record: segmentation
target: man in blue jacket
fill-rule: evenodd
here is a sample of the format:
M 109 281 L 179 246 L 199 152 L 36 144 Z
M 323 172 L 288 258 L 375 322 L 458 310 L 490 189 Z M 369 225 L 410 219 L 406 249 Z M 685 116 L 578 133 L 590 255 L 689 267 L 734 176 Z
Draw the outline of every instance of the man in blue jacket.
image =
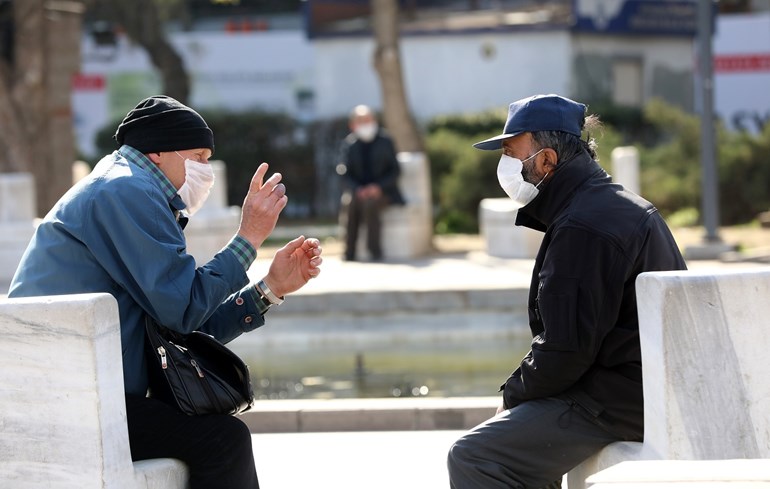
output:
M 497 171 L 499 183 L 519 209 L 516 224 L 545 232 L 534 266 L 528 302 L 529 324 L 533 338 L 529 352 L 501 388 L 503 401 L 497 415 L 464 435 L 450 449 L 448 464 L 452 488 L 524 488 L 559 487 L 562 475 L 612 441 L 643 439 L 642 369 L 635 287 L 635 279 L 641 272 L 686 269 L 685 263 L 668 227 L 653 205 L 614 182 L 596 162 L 595 141 L 581 133 L 599 124 L 596 116 L 586 116 L 586 106 L 557 95 L 538 95 L 510 103 L 508 118 L 502 134 L 473 145 L 482 150 L 503 150 Z
M 215 179 L 208 161 L 214 150 L 213 134 L 199 113 L 167 96 L 153 96 L 142 101 L 122 120 L 115 135 L 120 148 L 100 161 L 89 176 L 70 189 L 40 223 L 22 259 L 9 289 L 9 297 L 106 292 L 116 297 L 119 308 L 127 419 L 133 460 L 167 457 L 183 460 L 190 468 L 190 488 L 258 488 L 249 430 L 238 418 L 223 415 L 187 416 L 168 404 L 146 397 L 148 384 L 143 317 L 147 314 L 166 327 L 181 333 L 202 330 L 225 343 L 264 324 L 266 312 L 320 273 L 321 249 L 318 240 L 300 236 L 277 252 L 266 276 L 254 286 L 245 273 L 256 258 L 257 250 L 273 230 L 287 199 L 280 173 L 265 179 L 269 166 L 263 162 L 256 171 L 244 201 L 239 229 L 228 244 L 206 264 L 196 268 L 194 257 L 187 254 L 183 226 L 203 204 Z

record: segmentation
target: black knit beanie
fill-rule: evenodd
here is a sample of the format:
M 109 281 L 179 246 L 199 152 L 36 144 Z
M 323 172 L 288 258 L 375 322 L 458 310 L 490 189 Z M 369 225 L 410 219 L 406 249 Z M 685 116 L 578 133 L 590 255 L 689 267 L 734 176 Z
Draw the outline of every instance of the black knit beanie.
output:
M 145 154 L 150 153 L 199 148 L 209 148 L 213 153 L 214 149 L 213 134 L 202 117 L 197 112 L 174 99 L 163 95 L 156 95 L 143 100 L 133 109 L 126 116 L 118 127 L 114 137 L 119 145 L 126 144 Z

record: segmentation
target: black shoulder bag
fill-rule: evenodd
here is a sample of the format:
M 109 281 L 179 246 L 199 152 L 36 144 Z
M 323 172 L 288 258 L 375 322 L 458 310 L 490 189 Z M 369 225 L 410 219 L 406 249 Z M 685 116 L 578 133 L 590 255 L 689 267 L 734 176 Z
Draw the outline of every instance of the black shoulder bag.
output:
M 247 365 L 234 353 L 208 334 L 198 331 L 185 335 L 173 331 L 160 325 L 148 315 L 145 315 L 148 357 L 149 397 L 155 398 L 176 406 L 184 413 L 190 415 L 217 414 L 237 415 L 250 409 L 254 402 L 254 397 Z

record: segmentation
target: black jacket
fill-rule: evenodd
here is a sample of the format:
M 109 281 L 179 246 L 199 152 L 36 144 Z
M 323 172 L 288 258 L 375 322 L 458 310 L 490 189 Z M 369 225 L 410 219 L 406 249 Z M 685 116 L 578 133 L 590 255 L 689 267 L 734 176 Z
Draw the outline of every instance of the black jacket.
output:
M 393 143 L 389 136 L 380 130 L 371 142 L 365 143 L 359 140 L 352 134 L 348 135 L 343 142 L 341 151 L 342 165 L 342 174 L 349 190 L 354 190 L 359 187 L 371 183 L 377 183 L 388 198 L 390 204 L 404 204 L 404 199 L 397 185 L 400 172 L 400 168 Z
M 535 262 L 528 303 L 529 321 L 533 338 L 531 350 L 503 386 L 505 406 L 509 408 L 529 399 L 558 396 L 572 400 L 623 439 L 640 440 L 643 434 L 642 372 L 635 287 L 635 279 L 640 272 L 686 269 L 685 262 L 666 224 L 652 204 L 612 182 L 610 176 L 584 152 L 571 160 L 559 163 L 550 181 L 541 185 L 539 195 L 519 212 L 515 223 L 546 232 Z

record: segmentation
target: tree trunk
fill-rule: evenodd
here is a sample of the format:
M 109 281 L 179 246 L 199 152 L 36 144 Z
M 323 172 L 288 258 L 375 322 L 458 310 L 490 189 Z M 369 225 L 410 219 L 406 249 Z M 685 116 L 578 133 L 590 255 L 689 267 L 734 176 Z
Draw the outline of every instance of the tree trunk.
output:
M 403 80 L 399 50 L 398 7 L 398 0 L 371 0 L 373 25 L 376 45 L 374 56 L 374 65 L 379 77 L 381 88 L 385 125 L 392 136 L 398 151 L 419 152 L 424 152 L 424 147 L 422 139 L 410 111 Z
M 2 171 L 27 171 L 35 176 L 38 216 L 46 213 L 71 185 L 71 166 L 75 158 L 74 135 L 70 102 L 72 75 L 79 69 L 81 3 L 74 1 L 25 0 L 13 2 L 13 56 L 0 60 L 0 120 L 4 128 L 0 135 Z
M 183 60 L 167 39 L 155 0 L 113 0 L 110 4 L 114 13 L 114 20 L 125 28 L 127 35 L 135 42 L 145 49 L 152 63 L 160 73 L 162 79 L 163 93 L 178 100 L 182 103 L 188 104 L 190 95 L 190 82 Z

